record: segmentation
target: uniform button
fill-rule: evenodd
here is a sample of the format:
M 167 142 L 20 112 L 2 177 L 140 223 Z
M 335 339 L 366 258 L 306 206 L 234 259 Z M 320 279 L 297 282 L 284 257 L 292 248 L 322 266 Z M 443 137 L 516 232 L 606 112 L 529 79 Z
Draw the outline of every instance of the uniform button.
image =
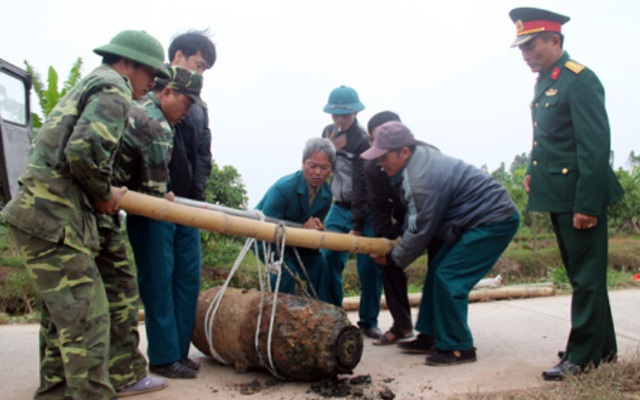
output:
M 535 159 L 532 164 L 535 168 L 538 164 L 538 163 Z
M 534 127 L 537 127 L 539 125 L 537 124 L 539 123 L 535 122 L 533 123 Z
M 538 146 L 538 142 L 536 141 L 534 141 L 533 144 L 534 147 L 537 147 Z
M 565 175 L 569 173 L 567 172 L 569 172 L 567 168 L 563 168 L 562 170 L 562 174 Z
M 549 103 L 548 102 L 545 104 L 545 108 L 548 108 L 549 107 Z
M 535 108 L 539 108 L 539 103 L 536 103 L 535 106 Z

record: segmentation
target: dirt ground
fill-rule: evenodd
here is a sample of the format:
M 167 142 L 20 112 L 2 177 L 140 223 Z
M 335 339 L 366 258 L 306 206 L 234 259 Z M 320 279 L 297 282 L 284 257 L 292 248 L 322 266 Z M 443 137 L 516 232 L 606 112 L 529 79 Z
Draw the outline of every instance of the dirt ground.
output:
M 236 372 L 232 367 L 219 364 L 192 347 L 191 357 L 203 364 L 196 380 L 171 380 L 167 389 L 134 398 L 165 400 L 183 399 L 188 400 L 223 399 L 269 400 L 372 399 L 445 399 L 467 394 L 503 392 L 513 390 L 521 391 L 553 384 L 542 380 L 540 373 L 558 362 L 556 352 L 564 348 L 569 328 L 570 296 L 554 296 L 528 299 L 471 303 L 469 313 L 469 324 L 473 333 L 478 355 L 478 362 L 451 367 L 432 367 L 424 364 L 424 356 L 402 354 L 397 346 L 374 346 L 371 339 L 365 338 L 363 356 L 352 375 L 343 375 L 334 380 L 317 383 L 281 382 L 263 370 L 254 370 L 243 373 Z M 38 325 L 6 325 L 0 327 L 0 385 L 3 399 L 31 399 L 38 382 Z M 640 298 L 640 289 L 612 291 L 610 295 L 616 328 L 620 356 L 637 353 L 640 346 L 640 321 L 637 317 L 637 308 Z M 382 310 L 379 323 L 383 330 L 390 326 L 391 320 L 388 311 Z M 143 323 L 141 329 L 141 349 L 147 349 Z M 349 312 L 349 318 L 353 323 L 357 323 L 357 312 Z

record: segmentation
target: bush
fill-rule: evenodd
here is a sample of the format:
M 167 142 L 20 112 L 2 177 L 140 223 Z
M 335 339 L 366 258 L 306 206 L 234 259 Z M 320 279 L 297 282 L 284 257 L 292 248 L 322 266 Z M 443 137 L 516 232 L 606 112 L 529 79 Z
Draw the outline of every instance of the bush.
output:
M 540 249 L 534 252 L 530 247 L 531 239 L 526 233 L 520 232 L 487 276 L 495 276 L 500 274 L 507 285 L 525 283 L 552 282 L 561 290 L 571 290 L 554 237 L 541 235 L 539 239 Z M 22 315 L 38 307 L 37 293 L 20 260 L 13 255 L 9 246 L 6 228 L 0 224 L 0 267 L 0 324 L 8 318 L 16 321 L 16 315 Z M 203 249 L 202 290 L 224 282 L 242 249 L 245 239 L 233 236 L 203 231 Z M 640 271 L 640 236 L 624 236 L 610 238 L 608 281 L 610 287 L 614 288 L 638 286 L 636 282 L 631 281 L 630 276 Z M 257 262 L 254 254 L 251 250 L 246 256 L 230 283 L 232 287 L 249 289 L 259 287 L 259 280 Z M 410 292 L 420 292 L 427 272 L 427 258 L 424 254 L 405 270 L 409 278 Z M 357 272 L 355 255 L 351 255 L 347 263 L 343 276 L 345 296 L 355 296 L 361 292 L 360 282 Z
M 207 232 L 203 237 L 202 249 L 203 253 L 202 282 L 202 289 L 206 289 L 210 287 L 224 283 L 244 246 L 245 239 L 234 236 Z M 240 266 L 230 283 L 232 287 L 249 289 L 259 287 L 259 282 L 258 271 L 256 259 L 253 250 L 250 250 L 242 261 Z
M 0 267 L 0 312 L 12 315 L 29 314 L 39 307 L 39 298 L 35 286 L 24 267 Z
M 39 300 L 35 286 L 31 280 L 21 260 L 14 255 L 10 245 L 7 227 L 5 223 L 0 225 L 0 314 L 17 315 L 26 314 L 30 313 L 39 306 Z
M 207 266 L 230 268 L 233 264 L 238 256 L 244 244 L 244 239 L 235 236 L 203 231 L 201 235 L 202 239 L 202 244 L 203 264 Z

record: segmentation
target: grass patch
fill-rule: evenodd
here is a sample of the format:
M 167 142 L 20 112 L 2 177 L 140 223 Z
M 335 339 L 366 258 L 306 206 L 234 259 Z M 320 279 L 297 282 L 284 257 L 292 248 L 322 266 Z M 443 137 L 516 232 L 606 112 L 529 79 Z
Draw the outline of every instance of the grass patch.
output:
M 551 282 L 555 285 L 559 293 L 570 293 L 571 287 L 561 262 L 560 255 L 553 234 L 540 234 L 535 245 L 529 236 L 518 234 L 487 276 L 491 278 L 501 274 L 505 285 Z M 0 324 L 13 316 L 20 317 L 38 308 L 37 295 L 21 261 L 10 248 L 6 226 L 0 224 Z M 206 289 L 213 286 L 222 284 L 226 279 L 244 244 L 244 239 L 233 236 L 204 232 L 203 237 L 203 262 L 201 288 Z M 610 238 L 609 253 L 608 285 L 613 289 L 635 287 L 640 287 L 640 283 L 629 278 L 640 271 L 640 236 L 636 236 L 618 236 Z M 248 289 L 260 287 L 257 264 L 254 251 L 248 252 L 230 283 L 232 287 Z M 427 258 L 425 254 L 404 270 L 408 274 L 409 293 L 421 293 L 427 270 Z M 350 255 L 343 276 L 345 296 L 357 296 L 362 292 L 356 265 L 356 255 Z
M 449 398 L 456 400 L 583 400 L 625 400 L 640 399 L 640 358 L 639 350 L 616 363 L 604 364 L 588 373 L 569 377 L 564 381 L 533 389 L 513 391 L 501 393 L 472 393 Z

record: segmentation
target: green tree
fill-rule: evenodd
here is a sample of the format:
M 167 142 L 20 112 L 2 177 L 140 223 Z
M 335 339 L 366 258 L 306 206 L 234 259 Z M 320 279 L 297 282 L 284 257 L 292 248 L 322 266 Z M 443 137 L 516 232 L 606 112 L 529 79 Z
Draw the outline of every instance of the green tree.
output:
M 207 182 L 206 191 L 206 202 L 237 209 L 246 209 L 248 205 L 248 198 L 245 186 L 243 182 L 240 173 L 233 167 L 228 165 L 219 168 L 216 162 L 212 160 L 212 170 Z M 211 266 L 228 267 L 232 265 L 240 251 L 246 238 L 232 235 L 226 235 L 209 231 L 201 231 L 203 254 L 203 264 Z
M 521 153 L 521 154 L 515 156 L 513 161 L 510 167 L 510 171 L 512 174 L 517 170 L 524 169 L 525 173 L 530 161 L 530 154 L 525 153 Z
M 634 233 L 640 233 L 640 156 L 636 156 L 633 150 L 629 156 L 627 163 L 629 170 L 624 170 L 623 168 L 619 168 L 616 174 L 625 192 L 623 197 L 609 206 L 608 214 L 612 221 L 612 225 L 617 229 Z
M 539 242 L 541 234 L 550 233 L 551 229 L 550 220 L 541 213 L 527 211 L 528 195 L 524 189 L 523 184 L 529 162 L 529 155 L 523 153 L 515 156 L 509 170 L 506 170 L 505 163 L 501 163 L 500 167 L 490 174 L 498 182 L 507 188 L 512 199 L 518 208 L 522 218 L 521 227 L 526 227 L 526 232 L 530 232 L 530 235 L 526 233 L 522 234 L 522 229 L 520 236 L 528 239 L 530 237 L 533 251 L 537 251 L 539 247 Z
M 502 162 L 499 168 L 493 171 L 491 175 L 496 181 L 504 186 L 509 192 L 512 199 L 516 204 L 522 214 L 526 209 L 527 195 L 523 187 L 523 179 L 526 172 L 526 167 L 523 166 L 518 169 L 511 171 L 506 170 L 504 161 Z
M 35 137 L 44 120 L 59 101 L 81 78 L 81 68 L 83 63 L 81 58 L 78 58 L 72 67 L 67 78 L 64 83 L 61 90 L 58 89 L 59 77 L 57 72 L 51 65 L 48 70 L 47 81 L 47 87 L 45 88 L 44 83 L 40 75 L 30 63 L 26 60 L 24 61 L 27 72 L 32 76 L 33 87 L 38 99 L 39 104 L 43 115 L 42 117 L 38 114 L 32 111 L 32 115 L 34 132 L 33 136 Z
M 506 170 L 504 161 L 503 163 L 502 161 L 500 165 L 495 171 L 491 172 L 491 176 L 499 183 L 506 187 L 508 187 L 512 182 L 512 178 L 510 174 Z
M 207 182 L 206 191 L 206 200 L 210 203 L 238 209 L 246 209 L 248 202 L 247 192 L 240 173 L 233 166 L 224 166 L 220 169 L 214 159 L 212 162 L 212 170 Z

